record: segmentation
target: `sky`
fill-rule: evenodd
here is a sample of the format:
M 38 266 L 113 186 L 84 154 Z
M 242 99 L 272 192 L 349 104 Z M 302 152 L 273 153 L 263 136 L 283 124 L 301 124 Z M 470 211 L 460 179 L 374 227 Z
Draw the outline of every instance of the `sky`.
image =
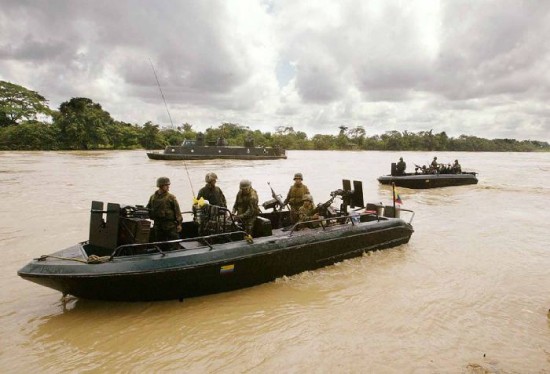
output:
M 467 135 L 491 139 L 498 138 L 550 141 L 550 0 L 314 0 L 78 0 L 0 0 L 0 78 L 36 91 L 46 98 L 53 109 L 74 97 L 87 97 L 98 103 L 117 120 L 141 125 L 149 121 L 162 126 L 190 124 L 199 132 L 229 121 L 267 133 L 283 126 L 309 134 L 338 134 L 340 125 L 350 128 L 362 126 L 369 136 L 395 130 L 413 132 L 426 131 L 445 132 L 452 137 Z

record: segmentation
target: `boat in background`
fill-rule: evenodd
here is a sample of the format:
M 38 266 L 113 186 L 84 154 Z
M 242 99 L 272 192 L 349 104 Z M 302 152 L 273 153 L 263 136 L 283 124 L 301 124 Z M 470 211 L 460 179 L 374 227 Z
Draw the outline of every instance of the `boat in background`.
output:
M 414 189 L 424 189 L 478 184 L 477 173 L 475 172 L 462 172 L 458 173 L 448 172 L 439 172 L 435 171 L 429 172 L 419 171 L 418 167 L 415 173 L 396 173 L 396 163 L 392 163 L 391 170 L 391 175 L 382 176 L 378 178 L 379 183 L 386 185 L 390 185 L 394 184 L 396 186 Z
M 199 133 L 196 139 L 192 140 L 185 139 L 182 144 L 178 146 L 167 146 L 163 152 L 147 152 L 148 159 L 159 160 L 197 160 L 220 159 L 268 160 L 271 159 L 287 159 L 285 150 L 279 146 L 271 147 L 255 146 L 253 139 L 249 138 L 245 139 L 244 146 L 228 146 L 225 138 L 221 137 L 216 141 L 212 142 L 206 142 L 202 133 Z
M 280 194 L 263 204 L 264 209 L 273 209 L 258 216 L 251 236 L 246 234 L 237 220 L 226 208 L 210 205 L 198 206 L 192 220 L 183 222 L 182 239 L 163 242 L 148 242 L 151 223 L 146 209 L 139 206 L 127 206 L 96 201 L 92 202 L 88 240 L 51 254 L 36 258 L 18 271 L 18 275 L 29 281 L 81 298 L 120 301 L 141 301 L 179 299 L 234 290 L 272 281 L 277 278 L 323 267 L 347 259 L 360 256 L 365 252 L 394 247 L 408 242 L 414 230 L 411 224 L 414 212 L 402 208 L 398 213 L 389 205 L 385 211 L 364 206 L 361 181 L 353 181 L 353 191 L 349 180 L 343 180 L 344 188 L 331 192 L 329 201 L 316 206 L 322 216 L 318 219 L 289 225 L 290 212 L 284 209 Z M 398 217 L 404 210 L 413 213 L 408 222 Z M 332 206 L 335 197 L 343 200 L 339 208 Z

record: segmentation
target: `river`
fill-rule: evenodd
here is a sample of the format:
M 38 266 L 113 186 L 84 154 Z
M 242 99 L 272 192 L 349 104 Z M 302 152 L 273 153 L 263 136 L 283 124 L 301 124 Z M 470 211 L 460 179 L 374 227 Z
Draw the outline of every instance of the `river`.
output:
M 254 161 L 148 161 L 144 151 L 96 151 L 92 152 L 0 152 L 0 194 L 3 198 L 0 219 L 0 250 L 4 259 L 0 265 L 0 370 L 4 373 L 38 372 L 108 372 L 335 373 L 550 373 L 550 207 L 550 153 L 471 153 L 288 151 L 288 160 Z M 428 190 L 398 189 L 404 208 L 414 210 L 414 234 L 408 244 L 247 289 L 178 301 L 138 303 L 99 302 L 69 297 L 62 301 L 60 293 L 19 278 L 15 272 L 33 258 L 87 239 L 91 200 L 145 205 L 159 175 L 172 178 L 171 189 L 185 211 L 191 207 L 192 195 L 202 187 L 206 172 L 216 172 L 229 204 L 233 204 L 240 179 L 250 179 L 262 202 L 272 198 L 267 181 L 279 194 L 286 194 L 295 172 L 302 172 L 316 203 L 327 201 L 331 191 L 341 188 L 341 179 L 362 180 L 366 202 L 391 203 L 391 187 L 378 185 L 376 177 L 389 173 L 390 164 L 402 156 L 411 168 L 416 164 L 429 163 L 435 154 L 441 162 L 458 158 L 464 169 L 480 173 L 477 185 Z

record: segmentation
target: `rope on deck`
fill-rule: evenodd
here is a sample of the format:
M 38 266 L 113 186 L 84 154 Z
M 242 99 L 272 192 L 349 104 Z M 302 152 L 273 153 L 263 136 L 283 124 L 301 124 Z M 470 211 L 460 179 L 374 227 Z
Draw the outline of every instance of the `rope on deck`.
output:
M 62 260 L 73 261 L 89 264 L 97 264 L 104 263 L 110 261 L 110 256 L 104 256 L 90 255 L 87 260 L 75 258 L 70 258 L 52 255 L 43 255 L 36 259 L 38 261 L 43 261 L 47 259 L 48 258 L 53 258 Z

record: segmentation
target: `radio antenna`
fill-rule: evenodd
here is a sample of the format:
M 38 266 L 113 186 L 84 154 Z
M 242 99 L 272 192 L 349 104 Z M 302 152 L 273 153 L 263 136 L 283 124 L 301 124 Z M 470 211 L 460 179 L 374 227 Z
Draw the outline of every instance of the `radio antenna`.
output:
M 158 77 L 155 70 L 154 66 L 151 60 L 152 59 L 149 59 L 155 78 L 165 106 L 169 119 L 171 123 L 172 127 L 174 127 L 174 125 L 168 108 L 167 103 L 159 82 Z
M 151 60 L 152 59 L 149 59 L 155 78 L 160 92 L 169 118 L 173 129 L 174 125 L 166 102 L 165 97 L 161 88 L 160 82 L 159 81 L 153 64 Z M 191 189 L 193 195 L 193 199 L 196 196 L 194 192 L 193 186 L 185 160 L 183 160 L 184 165 L 188 179 Z

